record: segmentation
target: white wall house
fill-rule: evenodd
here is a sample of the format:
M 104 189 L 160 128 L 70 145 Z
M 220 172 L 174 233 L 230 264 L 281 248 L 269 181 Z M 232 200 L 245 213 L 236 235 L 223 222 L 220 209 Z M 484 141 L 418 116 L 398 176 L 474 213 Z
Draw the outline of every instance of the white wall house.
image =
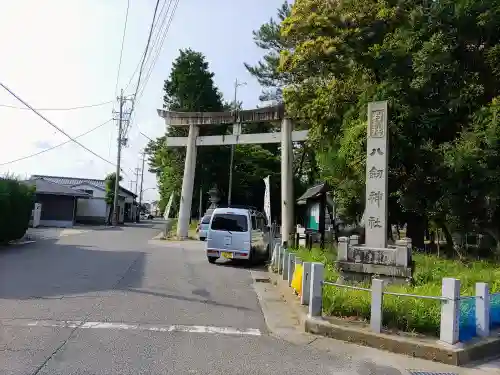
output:
M 104 224 L 108 218 L 109 212 L 109 207 L 106 203 L 105 198 L 105 181 L 103 180 L 74 178 L 66 177 L 47 176 L 35 175 L 32 179 L 40 178 L 54 183 L 63 185 L 92 196 L 90 199 L 78 199 L 76 211 L 76 222 L 84 224 Z M 136 195 L 128 190 L 120 186 L 119 199 L 119 223 L 126 221 L 131 221 L 135 219 L 135 208 L 134 202 Z

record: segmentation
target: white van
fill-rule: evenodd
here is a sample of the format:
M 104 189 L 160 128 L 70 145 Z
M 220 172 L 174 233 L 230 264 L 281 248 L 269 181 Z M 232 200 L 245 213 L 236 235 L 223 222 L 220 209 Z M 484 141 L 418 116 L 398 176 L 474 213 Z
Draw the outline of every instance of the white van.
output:
M 260 257 L 269 257 L 269 228 L 267 224 L 265 215 L 255 210 L 239 208 L 216 208 L 212 215 L 207 233 L 206 254 L 209 262 L 214 263 L 218 258 L 231 259 L 244 259 L 252 261 Z

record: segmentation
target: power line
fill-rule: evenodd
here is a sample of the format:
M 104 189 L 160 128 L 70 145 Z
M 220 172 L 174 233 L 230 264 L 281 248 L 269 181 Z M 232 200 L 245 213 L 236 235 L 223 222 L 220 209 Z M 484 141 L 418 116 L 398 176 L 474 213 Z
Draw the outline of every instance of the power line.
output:
M 0 103 L 0 107 L 4 107 L 9 108 L 21 110 L 43 111 L 65 111 L 83 109 L 95 107 L 102 106 L 109 104 L 114 103 L 114 101 L 106 101 L 108 102 L 104 102 L 95 104 L 80 106 L 65 108 L 40 108 L 34 109 L 30 107 L 27 108 L 23 107 L 9 105 L 1 104 Z M 1 85 L 8 91 L 9 91 L 5 86 Z
M 179 0 L 175 0 L 175 3 L 171 13 L 167 24 L 158 49 L 157 49 L 155 57 L 153 59 L 153 63 L 151 64 L 146 76 L 145 84 L 143 86 L 141 92 L 139 96 L 142 97 L 142 95 L 146 87 L 153 70 L 157 62 L 167 35 L 168 35 L 169 29 L 175 15 L 175 13 L 179 3 Z
M 172 0 L 164 0 L 161 7 L 153 27 L 153 36 L 150 43 L 149 49 L 144 51 L 141 60 L 137 66 L 130 81 L 125 90 L 127 89 L 136 73 L 144 60 L 144 66 L 147 66 L 149 62 L 155 48 L 162 37 L 164 26 L 167 20 L 170 9 L 172 4 Z M 143 86 L 143 90 L 139 87 L 135 94 L 133 106 L 135 106 L 138 100 L 137 96 L 141 97 L 145 86 Z M 125 130 L 128 131 L 131 121 L 128 125 Z M 137 93 L 140 89 L 141 93 Z M 149 75 L 150 68 L 147 75 Z
M 141 93 L 138 95 L 141 97 L 146 87 L 153 70 L 156 64 L 167 36 L 177 8 L 180 0 L 174 0 L 175 2 L 169 18 L 163 33 L 159 46 L 156 51 L 156 55 L 154 57 L 146 75 L 145 83 L 142 88 Z M 169 2 L 172 4 L 172 1 Z M 170 4 L 169 7 L 170 9 Z
M 123 32 L 121 46 L 119 61 L 118 68 L 116 83 L 115 88 L 115 95 L 117 95 L 118 86 L 121 68 L 125 39 L 128 20 L 129 11 L 130 5 L 130 0 L 127 0 L 126 14 L 125 17 Z
M 160 35 L 168 16 L 169 11 L 172 3 L 172 0 L 164 0 L 161 8 L 155 25 L 156 33 L 154 33 L 154 39 L 153 39 L 151 44 L 146 58 L 146 62 L 148 62 L 157 43 L 161 38 Z M 165 10 L 165 7 L 168 2 L 168 5 Z M 161 22 L 160 24 L 160 20 L 161 18 Z
M 142 62 L 146 55 L 146 52 L 148 51 L 143 51 L 134 71 L 131 76 L 127 84 L 124 89 L 124 91 L 127 91 L 135 76 L 137 72 L 138 72 Z M 166 2 L 166 0 L 165 0 L 160 10 L 160 14 L 161 14 L 165 6 Z M 158 19 L 160 18 L 159 16 Z
M 135 99 L 137 95 L 139 88 L 144 67 L 144 65 L 147 55 L 151 39 L 153 32 L 157 12 L 160 1 L 161 0 L 157 0 L 156 3 L 154 11 L 150 29 L 145 49 L 144 56 L 142 60 L 140 70 L 139 68 L 139 73 L 136 87 L 135 92 L 133 98 L 131 113 L 133 112 Z
M 96 153 L 72 137 L 63 130 L 49 120 L 39 112 L 18 96 L 11 90 L 7 86 L 0 82 L 0 86 L 1 86 L 8 92 L 18 100 L 41 118 L 50 125 L 66 136 L 67 138 L 75 143 L 84 149 L 100 159 L 113 166 L 117 166 L 115 164 Z
M 3 166 L 11 164 L 31 158 L 42 154 L 60 147 L 69 143 L 73 141 L 72 140 L 68 140 L 68 141 L 63 142 L 54 146 L 50 147 L 36 153 L 29 155 L 3 163 L 0 163 L 0 166 Z M 113 120 L 111 119 L 87 131 L 86 132 L 74 137 L 74 139 L 77 139 L 82 137 L 98 129 L 111 122 Z
M 160 0 L 157 0 L 154 10 L 153 17 L 151 24 L 147 41 L 142 60 L 140 66 L 137 83 L 134 94 L 132 97 L 132 105 L 129 114 L 129 119 L 131 118 L 135 107 L 135 100 L 137 96 L 138 91 L 141 80 L 145 62 L 147 57 L 150 44 L 152 35 L 154 30 L 155 22 Z M 130 126 L 130 120 L 123 130 L 123 134 L 127 134 Z

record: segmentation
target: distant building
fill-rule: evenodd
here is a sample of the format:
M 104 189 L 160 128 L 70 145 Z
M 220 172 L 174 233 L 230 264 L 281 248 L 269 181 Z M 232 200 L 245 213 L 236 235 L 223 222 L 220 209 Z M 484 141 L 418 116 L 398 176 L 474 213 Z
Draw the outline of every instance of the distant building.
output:
M 109 214 L 110 207 L 106 204 L 105 197 L 105 179 L 88 179 L 72 177 L 46 176 L 44 175 L 32 175 L 30 181 L 37 180 L 41 180 L 64 187 L 72 190 L 76 193 L 84 193 L 86 196 L 81 196 L 76 199 L 76 208 L 74 221 L 77 223 L 88 224 L 105 224 Z M 135 202 L 137 195 L 121 186 L 119 187 L 118 206 L 119 212 L 118 223 L 130 222 L 135 221 L 137 206 Z M 42 203 L 42 217 L 44 208 Z

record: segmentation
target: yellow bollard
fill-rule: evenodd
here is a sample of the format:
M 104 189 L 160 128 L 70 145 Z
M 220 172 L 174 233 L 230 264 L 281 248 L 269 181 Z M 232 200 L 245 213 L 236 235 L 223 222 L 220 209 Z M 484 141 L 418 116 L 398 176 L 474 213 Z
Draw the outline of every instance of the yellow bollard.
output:
M 292 279 L 291 287 L 292 285 L 292 287 L 298 295 L 301 295 L 303 268 L 302 264 L 296 264 L 295 267 Z

